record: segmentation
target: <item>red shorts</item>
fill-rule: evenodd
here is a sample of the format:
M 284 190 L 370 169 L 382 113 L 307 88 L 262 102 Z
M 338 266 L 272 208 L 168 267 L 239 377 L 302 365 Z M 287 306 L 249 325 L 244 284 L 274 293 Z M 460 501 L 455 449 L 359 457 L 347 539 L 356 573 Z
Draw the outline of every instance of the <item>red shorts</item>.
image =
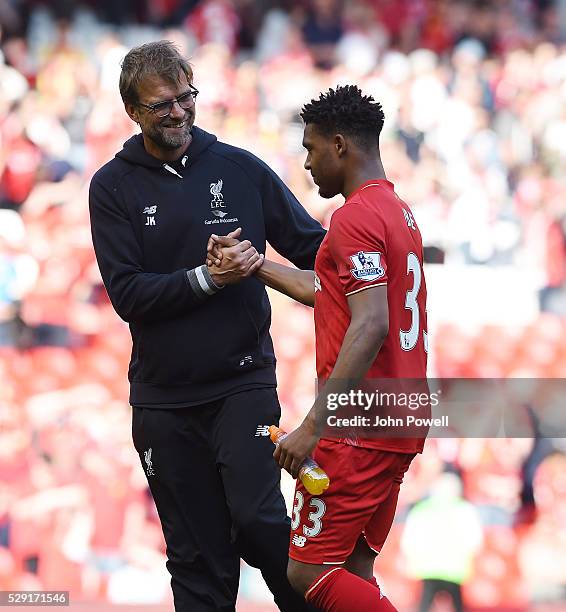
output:
M 400 487 L 403 477 L 415 455 L 363 448 L 324 439 L 317 446 L 312 456 L 330 477 L 330 485 L 325 493 L 315 496 L 308 493 L 301 482 L 297 480 L 293 508 L 289 557 L 297 561 L 312 564 L 340 564 L 346 561 L 362 533 L 371 549 L 377 552 L 381 550 L 393 522 Z

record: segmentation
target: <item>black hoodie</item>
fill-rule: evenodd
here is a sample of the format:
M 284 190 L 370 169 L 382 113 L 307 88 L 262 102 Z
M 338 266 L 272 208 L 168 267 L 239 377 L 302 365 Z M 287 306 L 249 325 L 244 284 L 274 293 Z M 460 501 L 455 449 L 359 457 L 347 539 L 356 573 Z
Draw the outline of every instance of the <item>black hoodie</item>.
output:
M 130 403 L 164 408 L 200 404 L 245 389 L 275 385 L 275 359 L 269 331 L 271 314 L 269 301 L 263 284 L 253 277 L 225 288 L 203 300 L 191 283 L 187 271 L 202 265 L 205 259 L 207 241 L 211 233 L 224 235 L 238 227 L 242 228 L 241 239 L 249 239 L 259 252 L 265 252 L 266 240 L 280 253 L 299 267 L 311 269 L 324 232 L 320 224 L 311 218 L 284 184 L 268 166 L 249 152 L 217 141 L 216 137 L 193 126 L 193 141 L 179 162 L 165 163 L 146 153 L 141 134 L 128 139 L 121 151 L 95 174 L 90 185 L 90 209 L 93 243 L 104 283 L 115 310 L 130 326 L 133 344 L 128 376 L 131 384 Z

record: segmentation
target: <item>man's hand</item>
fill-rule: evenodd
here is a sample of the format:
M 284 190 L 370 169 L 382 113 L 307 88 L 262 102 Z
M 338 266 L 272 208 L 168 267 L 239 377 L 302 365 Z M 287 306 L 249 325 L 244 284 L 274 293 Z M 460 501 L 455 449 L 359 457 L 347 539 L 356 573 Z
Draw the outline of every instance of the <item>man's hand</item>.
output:
M 222 247 L 232 247 L 239 243 L 238 239 L 241 233 L 241 229 L 240 227 L 225 236 L 219 236 L 215 234 L 210 235 L 207 245 L 207 258 L 206 262 L 208 267 L 213 265 L 220 266 L 223 255 L 222 252 Z
M 214 282 L 218 285 L 234 284 L 254 274 L 263 264 L 263 255 L 258 254 L 256 250 L 247 239 L 241 243 L 238 239 L 241 233 L 241 228 L 238 228 L 226 236 L 211 235 L 207 244 L 207 258 L 206 263 Z
M 273 455 L 280 467 L 285 469 L 290 473 L 293 478 L 297 478 L 300 467 L 305 458 L 311 454 L 319 440 L 319 436 L 315 432 L 314 428 L 308 421 L 304 421 L 297 429 L 287 435 L 282 441 L 278 443 Z

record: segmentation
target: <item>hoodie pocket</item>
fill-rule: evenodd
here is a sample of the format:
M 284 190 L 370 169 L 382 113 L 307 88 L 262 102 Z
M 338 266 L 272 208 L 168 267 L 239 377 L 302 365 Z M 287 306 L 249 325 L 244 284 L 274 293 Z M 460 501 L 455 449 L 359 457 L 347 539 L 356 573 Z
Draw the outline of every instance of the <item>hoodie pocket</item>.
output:
M 243 307 L 247 315 L 251 327 L 255 333 L 257 362 L 261 365 L 271 365 L 275 363 L 273 347 L 269 333 L 271 322 L 271 313 L 270 304 L 265 290 L 262 295 L 255 300 L 249 301 L 243 298 Z

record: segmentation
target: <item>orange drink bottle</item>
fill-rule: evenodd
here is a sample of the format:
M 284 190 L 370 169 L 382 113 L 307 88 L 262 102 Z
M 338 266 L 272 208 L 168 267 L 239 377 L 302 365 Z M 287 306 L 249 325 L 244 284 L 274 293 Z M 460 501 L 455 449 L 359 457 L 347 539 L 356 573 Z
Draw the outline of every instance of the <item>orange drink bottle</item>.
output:
M 328 476 L 320 466 L 311 457 L 307 457 L 300 466 L 299 471 L 299 478 L 308 492 L 312 495 L 320 495 L 329 487 L 330 481 Z M 275 425 L 269 427 L 270 438 L 276 445 L 286 437 L 287 433 Z

